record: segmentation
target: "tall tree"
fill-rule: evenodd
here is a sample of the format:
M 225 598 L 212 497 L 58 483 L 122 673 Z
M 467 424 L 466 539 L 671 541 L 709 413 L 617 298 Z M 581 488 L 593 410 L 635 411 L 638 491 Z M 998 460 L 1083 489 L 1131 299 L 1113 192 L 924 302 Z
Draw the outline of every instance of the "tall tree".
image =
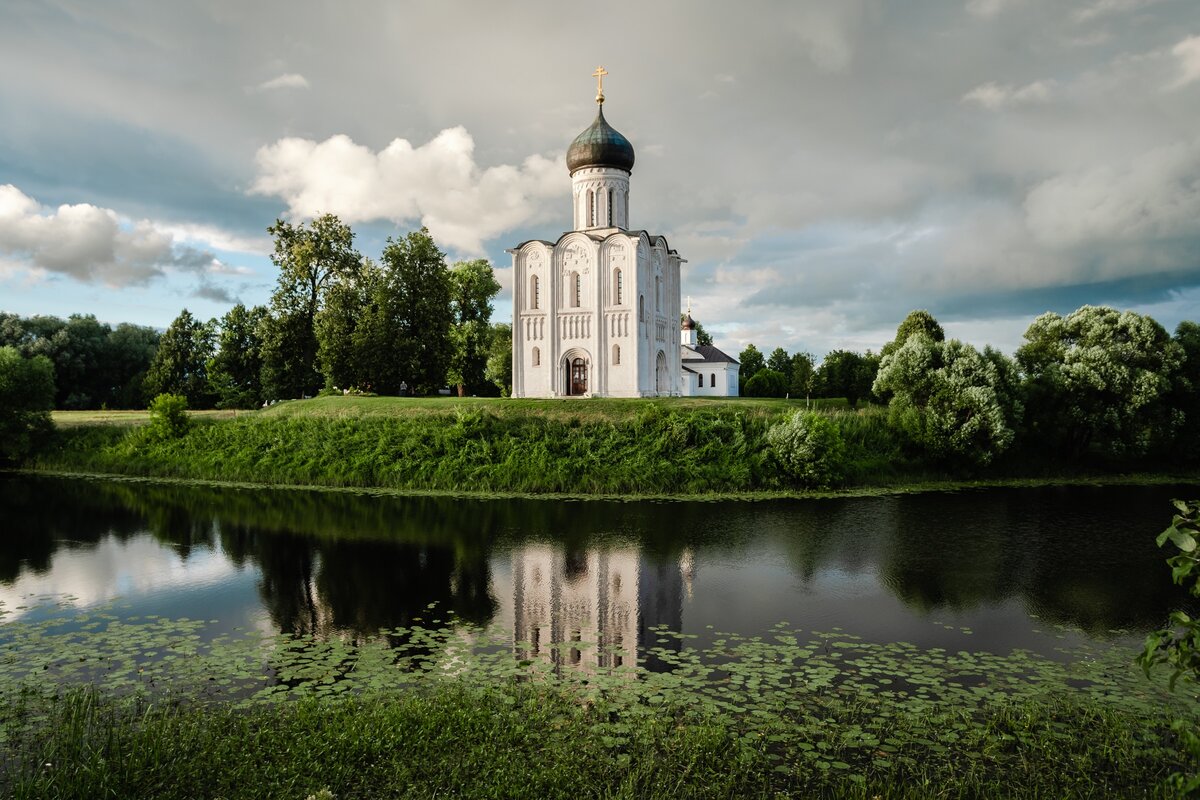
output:
M 883 357 L 888 355 L 903 345 L 910 336 L 920 334 L 925 336 L 934 342 L 941 342 L 945 340 L 945 335 L 941 326 L 929 311 L 923 310 L 914 310 L 908 314 L 898 327 L 895 338 L 883 346 L 879 356 Z
M 153 328 L 121 322 L 108 336 L 105 360 L 108 390 L 106 398 L 101 401 L 114 408 L 141 408 L 145 399 L 144 381 L 157 349 L 161 335 Z
M 788 372 L 791 364 L 791 360 L 787 352 L 781 347 L 777 347 L 771 353 L 767 360 L 766 367 L 785 376 Z
M 362 267 L 356 276 L 339 281 L 329 288 L 325 304 L 317 316 L 316 329 L 318 344 L 318 359 L 326 387 L 374 389 L 372 374 L 377 372 L 376 363 L 389 357 L 390 349 L 385 344 L 386 336 L 381 337 L 378 346 L 370 335 L 377 315 L 374 304 L 384 300 L 382 271 L 369 259 L 364 259 Z
M 746 384 L 751 378 L 765 367 L 765 361 L 762 354 L 753 343 L 749 343 L 741 352 L 737 358 L 740 363 L 739 374 L 739 393 L 744 394 Z
M 50 414 L 54 401 L 54 370 L 51 361 L 46 356 L 24 357 L 15 347 L 3 346 L 0 350 L 0 465 L 19 463 L 33 452 L 42 438 L 52 429 Z
M 793 354 L 789 368 L 786 373 L 789 378 L 789 393 L 794 397 L 807 397 L 811 395 L 814 387 L 815 369 L 813 356 L 805 351 Z
M 386 273 L 390 299 L 390 314 L 396 328 L 396 337 L 391 341 L 396 356 L 379 390 L 394 394 L 403 380 L 417 393 L 431 393 L 445 385 L 452 352 L 450 333 L 453 317 L 450 280 L 443 253 L 438 249 L 427 229 L 423 228 L 398 240 L 388 239 L 381 258 Z
M 1168 401 L 1185 358 L 1184 348 L 1149 316 L 1105 307 L 1084 306 L 1064 317 L 1051 312 L 1038 317 L 1024 334 L 1025 342 L 1015 355 L 1026 378 L 1027 418 L 1032 439 L 1076 456 L 1091 454 L 1106 457 L 1137 456 L 1169 443 L 1182 419 Z
M 865 355 L 850 351 L 835 350 L 826 355 L 817 371 L 816 380 L 821 395 L 825 397 L 845 397 L 852 408 L 857 406 L 858 401 L 870 395 L 879 365 L 879 357 L 868 351 Z
M 270 322 L 265 326 L 262 350 L 263 364 L 262 382 L 265 393 L 274 397 L 295 397 L 316 392 L 322 382 L 317 365 L 318 346 L 314 323 L 332 283 L 358 274 L 362 259 L 353 246 L 353 232 L 334 215 L 327 214 L 313 220 L 307 225 L 293 225 L 280 219 L 267 230 L 276 238 L 272 260 L 280 271 L 276 289 L 272 296 Z
M 500 285 L 495 279 L 492 265 L 485 259 L 457 262 L 449 271 L 453 325 L 451 336 L 453 351 L 448 372 L 450 382 L 456 385 L 460 398 L 468 393 L 477 394 L 488 382 L 485 373 L 493 336 L 490 321 L 493 310 L 491 301 L 500 290 Z
M 163 334 L 147 375 L 145 383 L 148 399 L 163 393 L 177 394 L 186 397 L 190 408 L 211 408 L 213 398 L 208 380 L 207 366 L 213 355 L 215 336 L 215 322 L 205 323 L 197 319 L 185 308 Z
M 512 325 L 507 323 L 499 323 L 492 326 L 492 341 L 486 368 L 486 376 L 497 388 L 502 396 L 507 397 L 511 395 L 512 389 Z
M 261 352 L 263 328 L 268 311 L 263 305 L 248 309 L 239 302 L 221 318 L 217 352 L 208 365 L 208 376 L 219 408 L 256 408 L 263 400 L 261 382 L 262 360 Z

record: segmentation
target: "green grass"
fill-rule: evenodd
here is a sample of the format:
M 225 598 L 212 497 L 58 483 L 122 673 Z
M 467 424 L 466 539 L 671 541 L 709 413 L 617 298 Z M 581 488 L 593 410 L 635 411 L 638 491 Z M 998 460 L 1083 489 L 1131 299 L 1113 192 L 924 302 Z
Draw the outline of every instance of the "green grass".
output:
M 85 410 L 81 411 L 65 410 L 55 410 L 50 413 L 56 427 L 63 428 L 100 424 L 119 426 L 141 425 L 149 422 L 150 415 L 148 410 Z M 214 420 L 219 419 L 230 419 L 255 412 L 231 410 L 202 410 L 189 412 L 189 416 L 198 419 Z
M 788 414 L 808 406 L 804 400 L 674 398 L 523 400 L 472 398 L 327 397 L 287 402 L 254 412 L 196 412 L 192 429 L 180 439 L 160 440 L 144 433 L 144 412 L 56 412 L 59 433 L 29 464 L 34 469 L 64 473 L 114 475 L 268 485 L 463 493 L 593 496 L 776 496 L 801 490 L 781 476 L 764 438 L 768 428 Z M 980 485 L 1108 481 L 1120 473 L 1032 459 L 1013 452 L 987 469 L 933 464 L 924 461 L 888 422 L 886 409 L 870 405 L 851 411 L 844 402 L 822 401 L 817 411 L 831 417 L 846 442 L 843 491 L 915 491 Z M 1162 480 L 1192 479 L 1195 473 L 1139 464 L 1142 476 Z

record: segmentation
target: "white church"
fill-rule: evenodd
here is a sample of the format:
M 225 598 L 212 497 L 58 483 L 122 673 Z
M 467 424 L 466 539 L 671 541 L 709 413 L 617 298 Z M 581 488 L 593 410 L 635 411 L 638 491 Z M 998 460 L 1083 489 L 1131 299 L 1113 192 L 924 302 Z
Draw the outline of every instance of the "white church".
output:
M 680 331 L 680 266 L 684 261 L 663 236 L 629 228 L 629 194 L 634 152 L 631 142 L 607 123 L 603 113 L 603 68 L 598 68 L 597 119 L 571 143 L 566 159 L 573 190 L 573 228 L 553 242 L 533 239 L 508 250 L 513 259 L 513 397 L 647 397 L 737 394 L 737 362 L 715 348 L 697 346 L 687 317 Z

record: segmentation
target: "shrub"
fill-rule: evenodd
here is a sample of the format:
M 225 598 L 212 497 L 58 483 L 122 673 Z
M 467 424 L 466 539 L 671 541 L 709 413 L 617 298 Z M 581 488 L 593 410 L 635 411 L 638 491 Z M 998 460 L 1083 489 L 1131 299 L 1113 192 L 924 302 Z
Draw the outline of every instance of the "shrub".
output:
M 784 474 L 800 485 L 811 488 L 827 488 L 841 480 L 845 466 L 845 446 L 840 430 L 828 418 L 816 413 L 798 412 L 768 429 L 766 438 L 772 453 Z
M 751 377 L 745 384 L 744 395 L 750 397 L 784 397 L 790 386 L 786 375 L 770 369 L 763 369 Z
M 187 431 L 190 425 L 190 420 L 187 415 L 187 399 L 181 395 L 165 393 L 157 395 L 149 406 L 150 420 L 147 430 L 149 437 L 159 439 L 170 439 L 182 437 Z

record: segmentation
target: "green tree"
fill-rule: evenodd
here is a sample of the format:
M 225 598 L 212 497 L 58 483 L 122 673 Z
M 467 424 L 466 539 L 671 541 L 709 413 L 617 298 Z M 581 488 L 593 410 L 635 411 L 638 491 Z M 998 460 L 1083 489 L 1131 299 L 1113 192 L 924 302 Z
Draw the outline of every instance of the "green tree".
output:
M 263 401 L 261 381 L 262 363 L 262 335 L 268 310 L 262 305 L 248 309 L 240 302 L 223 316 L 219 323 L 220 332 L 217 342 L 218 350 L 207 366 L 209 380 L 219 408 L 255 408 Z
M 791 360 L 787 352 L 781 347 L 777 347 L 771 353 L 766 362 L 767 368 L 779 373 L 786 375 L 790 372 Z
M 768 367 L 758 371 L 746 382 L 743 394 L 748 397 L 769 397 L 780 398 L 784 397 L 788 389 L 787 376 Z
M 45 356 L 24 357 L 14 346 L 0 347 L 0 464 L 9 465 L 18 464 L 34 452 L 39 444 L 52 430 L 50 412 L 54 406 L 55 389 L 53 363 Z
M 987 348 L 982 354 L 970 345 L 957 341 L 937 341 L 921 332 L 907 337 L 903 345 L 883 357 L 873 388 L 876 394 L 890 393 L 889 417 L 893 425 L 902 430 L 934 458 L 989 463 L 1012 444 L 1022 411 L 1015 363 L 997 351 Z
M 870 395 L 879 363 L 879 357 L 868 351 L 865 355 L 850 351 L 835 350 L 826 355 L 817 371 L 815 381 L 819 396 L 828 397 L 845 397 L 852 408 L 857 406 L 859 400 Z
M 449 382 L 457 386 L 458 395 L 478 394 L 488 382 L 485 373 L 493 336 L 490 321 L 493 310 L 491 302 L 500 289 L 500 285 L 495 279 L 491 264 L 483 259 L 455 263 L 449 272 L 453 326 L 451 332 L 452 355 L 448 372 Z
M 1106 457 L 1138 456 L 1169 443 L 1182 421 L 1183 412 L 1171 408 L 1168 401 L 1186 357 L 1181 343 L 1173 340 L 1160 325 L 1148 316 L 1102 307 L 1084 306 L 1065 317 L 1050 312 L 1037 318 L 1025 333 L 1025 343 L 1016 353 L 1017 362 L 1025 376 L 1027 424 L 1030 438 L 1075 457 L 1091 454 Z
M 324 306 L 318 314 L 315 325 L 318 344 L 318 360 L 326 387 L 374 389 L 374 375 L 380 372 L 379 363 L 388 358 L 390 348 L 386 347 L 386 330 L 375 337 L 381 312 L 377 307 L 378 303 L 386 303 L 386 290 L 383 272 L 369 259 L 365 259 L 358 274 L 339 281 L 329 288 Z
M 1176 437 L 1173 451 L 1176 457 L 1186 461 L 1200 460 L 1200 325 L 1192 321 L 1182 321 L 1177 327 L 1173 338 L 1182 350 L 1184 360 L 1178 373 L 1168 406 L 1183 413 L 1182 425 Z
M 215 335 L 215 323 L 204 323 L 197 319 L 185 308 L 163 334 L 145 380 L 145 387 L 148 393 L 153 396 L 166 393 L 183 395 L 192 408 L 210 408 L 213 398 L 208 379 L 208 363 L 213 356 Z
M 881 358 L 890 354 L 903 345 L 910 336 L 918 334 L 923 335 L 935 342 L 941 342 L 945 340 L 945 335 L 941 326 L 933 316 L 927 310 L 914 310 L 908 314 L 898 327 L 895 338 L 890 342 L 884 345 L 880 353 Z
M 106 362 L 109 388 L 106 399 L 102 401 L 115 408 L 141 408 L 145 397 L 144 381 L 157 349 L 161 335 L 153 328 L 121 322 L 108 336 Z
M 739 373 L 739 394 L 745 394 L 745 388 L 749 380 L 758 372 L 765 368 L 765 360 L 762 354 L 753 343 L 749 343 L 741 352 L 737 358 L 740 364 Z
M 486 369 L 486 378 L 493 383 L 504 398 L 512 395 L 512 326 L 507 323 L 499 323 L 492 326 L 492 337 Z
M 317 364 L 318 345 L 314 323 L 332 283 L 357 275 L 363 260 L 353 246 L 353 232 L 334 215 L 326 214 L 307 224 L 294 225 L 279 219 L 268 230 L 276 239 L 272 260 L 280 271 L 276 289 L 272 296 L 270 320 L 265 326 L 261 353 L 263 361 L 262 380 L 264 393 L 276 398 L 315 394 L 323 383 Z
M 453 318 L 451 284 L 443 253 L 438 249 L 427 229 L 423 227 L 420 231 L 410 233 L 400 240 L 388 239 L 381 259 L 386 270 L 392 302 L 391 311 L 396 328 L 394 372 L 381 390 L 395 394 L 402 379 L 417 393 L 431 393 L 444 386 L 453 350 L 450 335 Z
M 828 418 L 816 413 L 806 413 L 797 411 L 767 431 L 766 440 L 773 456 L 783 474 L 802 486 L 812 488 L 827 488 L 841 480 L 845 465 L 845 445 L 840 431 Z
M 794 397 L 809 397 L 813 391 L 816 371 L 812 355 L 806 352 L 793 353 L 787 373 L 789 380 L 789 393 Z
M 191 421 L 187 414 L 188 403 L 186 397 L 176 394 L 164 393 L 156 396 L 149 405 L 150 419 L 144 434 L 148 439 L 165 440 L 182 437 L 189 429 Z

